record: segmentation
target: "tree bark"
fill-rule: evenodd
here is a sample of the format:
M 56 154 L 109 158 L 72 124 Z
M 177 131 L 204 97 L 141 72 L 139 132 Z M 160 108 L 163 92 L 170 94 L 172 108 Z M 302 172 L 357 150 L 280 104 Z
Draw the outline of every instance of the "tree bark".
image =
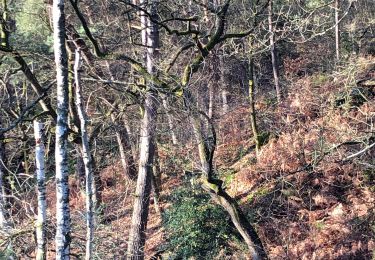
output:
M 170 113 L 169 105 L 166 99 L 166 97 L 162 96 L 162 102 L 164 109 L 166 113 L 166 118 L 167 116 L 169 130 L 171 134 L 172 143 L 173 145 L 177 145 L 178 141 L 174 130 L 173 119 Z
M 136 188 L 131 227 L 128 246 L 127 259 L 144 259 L 145 232 L 147 227 L 147 223 L 149 207 L 149 201 L 151 190 L 151 184 L 153 176 L 154 148 L 154 137 L 156 128 L 157 110 L 156 94 L 153 90 L 154 88 L 153 83 L 148 82 L 150 90 L 146 93 L 144 107 L 144 112 L 141 129 L 140 146 L 139 170 Z M 141 12 L 141 17 L 142 27 L 147 24 L 147 34 L 142 33 L 142 41 L 148 46 L 146 56 L 146 65 L 148 73 L 152 75 L 156 75 L 156 69 L 155 62 L 158 55 L 159 39 L 158 26 L 147 19 L 145 12 Z M 149 12 L 155 21 L 157 18 L 157 2 L 152 0 Z M 143 8 L 147 8 L 147 1 L 143 0 L 140 3 Z
M 37 245 L 36 260 L 46 260 L 46 195 L 45 172 L 45 151 L 43 133 L 43 124 L 34 119 L 34 132 L 36 144 L 35 151 L 36 165 L 37 192 L 38 208 L 36 224 L 36 231 Z
M 145 231 L 146 231 L 149 205 L 149 200 L 151 192 L 151 183 L 153 176 L 152 168 L 154 156 L 154 140 L 156 117 L 156 107 L 155 96 L 151 93 L 147 93 L 144 108 L 144 114 L 142 122 L 141 131 L 139 169 L 134 202 L 131 228 L 129 236 L 127 259 L 144 259 Z
M 66 260 L 70 259 L 70 243 L 71 239 L 70 234 L 70 220 L 69 197 L 68 170 L 68 157 L 67 148 L 68 126 L 68 73 L 67 54 L 65 46 L 65 25 L 64 0 L 53 0 L 53 27 L 54 49 L 56 68 L 57 90 L 57 113 L 56 136 L 55 163 L 56 161 L 56 194 L 57 198 L 56 207 L 56 222 L 57 226 L 56 233 L 56 259 L 59 260 L 61 259 Z
M 0 45 L 6 48 L 9 48 L 9 34 L 8 21 L 9 21 L 8 17 L 8 13 L 7 0 L 2 0 L 2 11 L 3 9 L 1 24 L 0 41 Z
M 119 148 L 120 158 L 124 172 L 125 177 L 131 181 L 132 181 L 136 180 L 137 176 L 135 161 L 134 161 L 132 149 L 130 142 L 128 133 L 125 127 L 120 127 L 116 122 L 116 118 L 114 114 L 112 112 L 111 116 L 111 120 L 115 125 L 115 132 L 116 138 Z
M 214 103 L 214 85 L 212 82 L 208 84 L 209 99 L 208 108 L 208 117 L 211 119 L 213 117 Z
M 4 230 L 6 232 L 8 231 L 9 225 L 8 217 L 9 217 L 7 210 L 7 201 L 5 197 L 6 193 L 5 189 L 6 189 L 5 185 L 6 179 L 5 180 L 7 170 L 5 166 L 6 162 L 5 145 L 4 140 L 5 136 L 1 134 L 0 137 L 0 229 Z
M 227 114 L 229 109 L 228 102 L 228 92 L 225 88 L 223 91 L 222 89 L 222 113 L 223 115 Z
M 81 62 L 80 51 L 78 48 L 75 53 L 75 57 L 74 72 L 75 83 L 76 105 L 78 114 L 80 121 L 80 129 L 82 141 L 82 151 L 83 159 L 85 170 L 85 192 L 86 214 L 86 250 L 85 259 L 88 260 L 92 259 L 93 238 L 94 228 L 93 214 L 92 185 L 93 180 L 92 167 L 92 158 L 90 149 L 89 144 L 89 140 L 87 132 L 87 116 L 85 112 L 82 97 L 80 82 L 80 72 Z
M 246 217 L 240 209 L 236 202 L 223 190 L 221 186 L 211 182 L 206 181 L 202 185 L 203 189 L 207 191 L 216 203 L 220 205 L 227 211 L 230 216 L 232 221 L 236 228 L 243 238 L 248 247 L 250 254 L 252 260 L 267 259 L 267 256 L 264 249 L 261 241 L 257 234 L 256 230 L 252 226 L 248 221 Z
M 275 33 L 274 33 L 272 17 L 273 13 L 273 0 L 270 0 L 268 6 L 268 23 L 270 36 L 269 36 L 272 65 L 274 82 L 276 91 L 277 101 L 279 104 L 281 100 L 281 94 L 280 90 L 279 77 L 278 64 L 275 46 Z
M 250 114 L 250 119 L 251 127 L 253 134 L 253 138 L 255 143 L 256 155 L 259 156 L 260 150 L 260 141 L 257 124 L 256 117 L 255 103 L 254 96 L 254 89 L 255 85 L 254 74 L 254 64 L 253 59 L 254 58 L 250 57 L 249 62 L 249 94 Z
M 336 60 L 338 61 L 340 58 L 340 36 L 339 19 L 339 10 L 340 6 L 339 4 L 339 0 L 335 0 L 335 36 L 335 46 Z
M 203 189 L 207 191 L 217 204 L 221 205 L 229 214 L 233 223 L 243 238 L 248 247 L 251 256 L 253 260 L 263 259 L 267 258 L 263 245 L 255 230 L 245 216 L 235 201 L 225 191 L 222 187 L 223 180 L 215 179 L 215 176 L 213 166 L 213 157 L 216 144 L 216 135 L 212 122 L 210 122 L 211 128 L 211 138 L 213 138 L 213 144 L 209 144 L 204 140 L 208 140 L 208 138 L 203 138 L 202 130 L 198 128 L 199 124 L 199 117 L 192 115 L 193 127 L 195 132 L 196 140 L 198 144 L 200 161 L 201 161 L 201 166 L 204 176 L 201 180 Z

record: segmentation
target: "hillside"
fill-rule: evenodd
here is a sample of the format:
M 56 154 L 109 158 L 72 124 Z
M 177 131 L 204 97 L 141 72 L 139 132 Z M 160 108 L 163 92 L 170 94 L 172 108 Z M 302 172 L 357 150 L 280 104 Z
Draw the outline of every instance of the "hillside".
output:
M 240 108 L 229 116 L 218 120 L 218 127 L 226 126 L 221 134 L 215 161 L 216 169 L 228 192 L 240 203 L 241 207 L 255 225 L 271 259 L 371 259 L 375 246 L 374 235 L 375 215 L 374 166 L 375 149 L 364 150 L 373 139 L 373 123 L 375 111 L 374 85 L 362 87 L 363 101 L 355 101 L 355 88 L 351 88 L 347 100 L 338 107 L 337 99 L 343 93 L 348 93 L 344 83 L 345 70 L 331 75 L 314 75 L 301 78 L 290 86 L 288 96 L 278 108 L 263 107 L 258 111 L 260 121 L 264 114 L 277 119 L 271 124 L 278 125 L 278 132 L 270 134 L 257 159 L 247 125 L 248 108 Z M 119 161 L 115 157 L 114 164 L 104 169 L 100 174 L 104 184 L 103 197 L 104 213 L 95 229 L 94 250 L 98 259 L 121 259 L 126 249 L 131 220 L 134 184 L 125 179 Z M 194 161 L 187 163 L 183 160 L 186 153 L 195 153 L 194 147 L 172 152 L 162 145 L 159 149 L 160 164 L 162 169 L 161 207 L 164 211 L 173 205 L 169 198 L 184 182 L 191 183 L 192 176 L 188 172 L 195 170 Z M 79 260 L 83 257 L 81 248 L 84 247 L 85 227 L 83 220 L 85 200 L 77 179 L 73 177 L 70 181 L 71 192 L 70 201 L 72 220 L 72 256 Z M 153 199 L 150 207 L 145 254 L 147 259 L 160 255 L 165 257 L 168 253 L 165 249 L 169 234 L 165 232 L 161 215 L 154 210 Z M 18 235 L 14 243 L 18 245 L 18 253 L 25 259 L 33 256 L 33 235 Z M 366 58 L 358 61 L 359 70 L 354 79 L 375 77 L 375 59 Z M 241 259 L 246 256 L 246 250 L 233 241 L 229 255 L 218 254 L 217 259 Z M 49 218 L 53 219 L 55 204 L 55 186 L 51 181 L 47 187 L 47 205 Z M 49 225 L 48 234 L 50 240 L 47 249 L 53 259 L 53 226 Z

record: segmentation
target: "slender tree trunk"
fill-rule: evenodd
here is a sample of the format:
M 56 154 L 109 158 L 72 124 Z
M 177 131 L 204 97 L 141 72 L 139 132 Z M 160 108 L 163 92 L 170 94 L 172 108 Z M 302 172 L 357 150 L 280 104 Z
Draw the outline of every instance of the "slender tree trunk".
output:
M 115 124 L 115 133 L 117 141 L 119 148 L 120 157 L 123 168 L 124 169 L 125 177 L 132 181 L 136 179 L 137 175 L 136 171 L 136 167 L 133 155 L 134 154 L 134 150 L 130 141 L 128 130 L 128 126 L 125 120 L 125 125 L 121 128 L 119 124 L 116 123 L 116 117 L 114 113 L 111 113 L 111 119 L 113 124 Z M 108 62 L 106 64 L 110 75 L 112 81 L 116 80 L 111 70 Z
M 173 145 L 177 145 L 178 141 L 174 130 L 173 119 L 169 111 L 170 111 L 170 109 L 167 101 L 165 97 L 163 95 L 162 97 L 162 101 L 164 109 L 166 113 L 166 115 L 168 122 L 169 130 L 171 134 L 172 142 Z
M 5 136 L 1 134 L 0 135 L 0 229 L 5 230 L 3 231 L 8 231 L 9 225 L 8 216 L 9 218 L 7 211 L 6 201 L 5 194 L 6 196 L 5 187 L 5 182 L 6 170 L 7 172 L 5 165 L 6 163 L 5 146 L 4 140 Z
M 80 80 L 80 71 L 81 63 L 80 50 L 76 50 L 75 55 L 74 76 L 75 74 L 75 86 L 76 102 L 77 110 L 80 121 L 80 129 L 82 141 L 82 148 L 83 160 L 85 168 L 85 186 L 86 218 L 86 252 L 85 259 L 88 260 L 92 259 L 93 238 L 94 228 L 93 214 L 92 185 L 93 180 L 92 173 L 92 158 L 90 149 L 89 144 L 89 140 L 87 132 L 87 116 L 84 110 L 83 100 L 81 91 Z
M 211 119 L 213 117 L 214 103 L 214 85 L 213 83 L 209 83 L 208 88 L 209 96 L 208 113 L 208 117 Z
M 275 33 L 274 33 L 272 17 L 273 13 L 273 0 L 269 0 L 268 11 L 268 23 L 270 36 L 269 38 L 270 44 L 270 48 L 272 64 L 273 74 L 276 93 L 278 103 L 280 103 L 281 99 L 281 94 L 280 90 L 279 77 L 278 64 L 275 46 Z
M 144 106 L 144 114 L 141 127 L 140 148 L 139 170 L 136 188 L 131 227 L 128 246 L 127 259 L 144 259 L 145 232 L 147 227 L 147 223 L 149 207 L 149 201 L 151 190 L 151 183 L 153 176 L 152 170 L 154 159 L 154 138 L 156 127 L 157 111 L 156 94 L 153 90 L 154 86 L 149 81 L 150 91 L 146 94 Z M 147 33 L 145 41 L 150 48 L 147 48 L 146 63 L 147 71 L 151 74 L 155 74 L 156 72 L 155 62 L 157 58 L 159 43 L 158 25 L 150 22 L 142 11 L 141 18 L 143 24 L 148 25 Z M 152 1 L 149 13 L 153 16 L 153 19 L 157 19 L 157 5 L 156 1 Z M 141 5 L 144 9 L 147 2 L 142 0 Z M 142 33 L 142 39 L 144 36 Z
M 93 177 L 92 188 L 93 194 L 92 192 L 93 207 L 95 210 L 96 216 L 99 216 L 103 214 L 103 208 L 99 206 L 103 205 L 102 204 L 102 200 L 103 184 L 100 175 L 100 173 L 96 166 L 96 161 L 94 157 L 91 158 L 92 162 L 92 170 Z
M 335 44 L 336 58 L 337 62 L 340 58 L 340 36 L 339 19 L 339 10 L 340 6 L 339 4 L 339 0 L 335 0 Z
M 255 144 L 256 154 L 258 157 L 260 150 L 260 141 L 257 124 L 256 117 L 255 103 L 254 96 L 254 89 L 255 85 L 254 74 L 254 64 L 253 59 L 254 58 L 250 57 L 249 62 L 249 94 L 250 112 L 250 116 L 251 128 L 253 133 L 253 137 Z
M 36 144 L 35 150 L 36 166 L 37 191 L 38 197 L 38 208 L 36 226 L 37 247 L 36 258 L 38 260 L 46 260 L 46 231 L 45 227 L 46 223 L 46 195 L 45 172 L 45 151 L 43 133 L 43 124 L 35 120 L 34 123 L 34 132 Z
M 116 122 L 116 118 L 114 114 L 112 112 L 111 117 L 112 123 L 116 124 L 115 125 L 115 133 L 117 141 L 119 147 L 120 159 L 124 170 L 124 174 L 126 178 L 132 181 L 136 180 L 137 175 L 135 162 L 133 157 L 132 150 L 132 149 L 127 131 L 125 127 L 121 128 L 120 127 Z
M 151 192 L 151 183 L 153 176 L 152 168 L 154 153 L 154 140 L 156 117 L 156 107 L 155 96 L 151 93 L 147 93 L 144 108 L 144 116 L 142 121 L 141 132 L 140 149 L 139 170 L 135 194 L 135 199 L 133 208 L 132 223 L 129 238 L 127 257 L 129 259 L 144 259 L 145 231 L 146 231 L 149 205 L 149 200 Z
M 8 48 L 9 46 L 9 38 L 8 17 L 8 13 L 7 0 L 2 0 L 2 10 L 3 10 L 1 23 L 0 42 L 1 46 L 4 47 Z
M 155 146 L 154 153 L 153 173 L 152 184 L 152 189 L 154 197 L 154 205 L 155 211 L 159 214 L 161 214 L 160 201 L 161 181 L 161 171 L 159 161 L 158 150 L 158 146 L 156 141 L 155 139 L 154 148 Z
M 222 113 L 223 115 L 227 114 L 229 109 L 228 102 L 228 92 L 225 88 L 223 91 L 222 89 Z
M 64 4 L 64 0 L 53 0 L 53 28 L 54 48 L 56 68 L 57 90 L 57 113 L 56 136 L 55 163 L 56 161 L 56 194 L 57 198 L 56 207 L 56 222 L 57 226 L 56 233 L 56 260 L 66 260 L 70 259 L 70 243 L 71 239 L 70 234 L 70 220 L 69 197 L 68 170 L 68 157 L 67 148 L 68 126 L 68 73 L 67 54 L 65 46 L 65 25 Z

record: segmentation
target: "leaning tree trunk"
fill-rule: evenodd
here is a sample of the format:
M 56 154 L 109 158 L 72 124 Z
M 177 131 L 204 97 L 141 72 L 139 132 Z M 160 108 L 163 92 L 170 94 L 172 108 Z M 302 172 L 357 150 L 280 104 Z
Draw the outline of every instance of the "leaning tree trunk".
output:
M 211 133 L 210 139 L 214 140 L 212 144 L 210 144 L 205 141 L 209 138 L 204 138 L 202 131 L 199 127 L 200 126 L 199 117 L 196 113 L 192 112 L 191 117 L 195 134 L 196 140 L 198 144 L 199 155 L 201 163 L 201 167 L 204 175 L 201 181 L 203 189 L 208 192 L 215 202 L 223 207 L 229 214 L 234 225 L 243 238 L 248 247 L 252 260 L 266 259 L 267 257 L 261 241 L 257 234 L 256 230 L 252 226 L 234 199 L 233 200 L 227 192 L 223 189 L 222 185 L 223 181 L 215 179 L 213 165 L 213 157 L 216 144 L 216 134 L 211 121 L 210 123 Z
M 57 90 L 57 113 L 56 136 L 55 162 L 56 164 L 56 195 L 57 199 L 56 204 L 56 224 L 57 224 L 55 241 L 56 243 L 56 259 L 58 260 L 62 259 L 66 260 L 70 259 L 70 243 L 71 239 L 70 234 L 70 221 L 69 198 L 68 171 L 68 157 L 67 148 L 68 126 L 68 73 L 67 54 L 65 44 L 65 25 L 64 4 L 64 0 L 53 0 L 53 28 L 54 48 L 56 68 Z
M 275 88 L 276 90 L 277 102 L 280 103 L 281 99 L 280 85 L 279 80 L 279 73 L 278 68 L 277 57 L 275 47 L 275 33 L 274 33 L 272 17 L 273 13 L 273 0 L 269 0 L 268 11 L 268 22 L 270 37 L 269 35 L 270 48 L 272 64 L 273 73 Z
M 144 113 L 142 121 L 140 143 L 140 149 L 139 170 L 135 194 L 135 199 L 133 209 L 132 221 L 128 246 L 127 259 L 144 259 L 145 232 L 147 227 L 147 223 L 149 207 L 149 201 L 151 190 L 151 183 L 153 175 L 152 169 L 154 158 L 154 138 L 156 127 L 157 111 L 156 94 L 153 90 L 154 88 L 153 84 L 149 82 L 149 90 L 146 94 L 144 106 Z M 142 27 L 148 25 L 146 41 L 144 38 L 144 34 L 142 32 L 142 37 L 147 46 L 146 65 L 148 73 L 154 75 L 156 72 L 155 62 L 157 55 L 158 41 L 159 43 L 158 25 L 154 24 L 146 18 L 146 14 L 143 12 L 141 13 Z M 157 19 L 157 5 L 156 1 L 152 1 L 149 13 L 153 16 L 153 19 Z M 142 0 L 140 3 L 143 8 L 146 8 L 147 1 Z
M 80 82 L 80 72 L 81 62 L 80 51 L 79 49 L 75 51 L 75 56 L 74 73 L 75 83 L 76 105 L 78 114 L 80 121 L 80 129 L 82 141 L 82 152 L 85 171 L 85 191 L 86 213 L 86 252 L 85 259 L 88 260 L 92 259 L 93 237 L 94 228 L 93 215 L 93 201 L 92 197 L 93 193 L 92 186 L 93 181 L 92 166 L 92 158 L 90 149 L 89 144 L 89 140 L 87 132 L 87 117 L 85 112 L 83 103 Z
M 36 144 L 35 150 L 36 166 L 36 171 L 38 204 L 38 208 L 36 226 L 37 249 L 36 256 L 36 260 L 45 260 L 46 258 L 46 203 L 46 195 L 45 172 L 45 151 L 43 133 L 43 124 L 35 120 L 34 123 L 34 132 Z

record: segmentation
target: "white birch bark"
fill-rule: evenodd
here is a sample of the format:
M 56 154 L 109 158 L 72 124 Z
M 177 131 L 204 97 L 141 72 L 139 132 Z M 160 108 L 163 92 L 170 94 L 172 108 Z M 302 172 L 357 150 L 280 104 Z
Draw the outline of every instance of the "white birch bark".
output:
M 53 0 L 53 8 L 52 12 L 53 20 L 53 29 L 54 49 L 56 69 L 57 91 L 57 113 L 56 136 L 55 161 L 56 165 L 56 221 L 57 227 L 55 240 L 56 246 L 56 260 L 66 260 L 70 259 L 70 221 L 69 198 L 68 171 L 68 155 L 67 150 L 68 124 L 68 73 L 67 54 L 65 44 L 65 25 L 64 4 L 64 0 Z
M 35 148 L 36 168 L 37 190 L 38 209 L 37 211 L 36 230 L 37 246 L 36 259 L 39 260 L 46 260 L 46 232 L 45 228 L 46 218 L 46 195 L 45 172 L 45 150 L 42 129 L 43 131 L 43 124 L 34 119 L 34 133 L 36 144 Z
M 80 121 L 80 126 L 82 142 L 82 151 L 83 159 L 85 170 L 85 192 L 86 214 L 86 252 L 85 259 L 88 260 L 92 259 L 93 237 L 94 226 L 93 217 L 93 203 L 92 194 L 93 196 L 92 185 L 93 180 L 92 173 L 92 160 L 91 153 L 89 145 L 89 140 L 87 132 L 87 117 L 84 108 L 82 97 L 80 82 L 80 73 L 81 61 L 80 50 L 78 49 L 75 53 L 75 60 L 74 69 L 76 104 L 78 114 Z

